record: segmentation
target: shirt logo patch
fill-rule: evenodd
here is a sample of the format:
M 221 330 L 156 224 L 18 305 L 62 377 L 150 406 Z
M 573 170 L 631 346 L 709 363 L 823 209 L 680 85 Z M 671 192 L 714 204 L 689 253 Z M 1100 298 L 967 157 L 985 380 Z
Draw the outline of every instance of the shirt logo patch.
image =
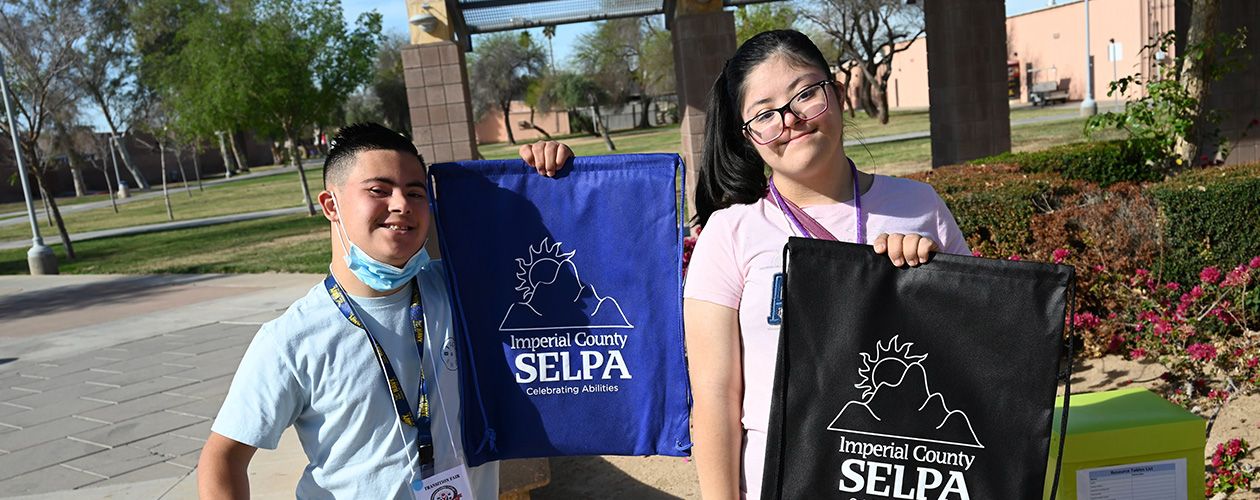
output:
M 458 366 L 456 355 L 456 347 L 454 338 L 451 337 L 447 337 L 443 344 L 441 353 L 444 364 L 448 371 L 456 371 Z
M 782 321 L 783 300 L 782 295 L 782 289 L 784 274 L 780 272 L 775 274 L 773 278 L 770 310 L 770 314 L 767 319 L 768 325 L 780 325 Z

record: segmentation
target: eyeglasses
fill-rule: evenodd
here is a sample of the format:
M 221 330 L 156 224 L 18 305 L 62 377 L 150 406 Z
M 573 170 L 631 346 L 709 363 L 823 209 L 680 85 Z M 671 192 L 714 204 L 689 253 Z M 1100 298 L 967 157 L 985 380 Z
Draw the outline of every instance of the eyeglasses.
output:
M 806 87 L 796 94 L 788 103 L 781 107 L 760 112 L 742 125 L 742 129 L 752 141 L 760 145 L 766 145 L 780 137 L 785 127 L 785 113 L 789 111 L 799 119 L 803 121 L 814 119 L 826 111 L 829 106 L 829 101 L 824 90 L 825 85 L 835 85 L 834 80 L 825 80 Z

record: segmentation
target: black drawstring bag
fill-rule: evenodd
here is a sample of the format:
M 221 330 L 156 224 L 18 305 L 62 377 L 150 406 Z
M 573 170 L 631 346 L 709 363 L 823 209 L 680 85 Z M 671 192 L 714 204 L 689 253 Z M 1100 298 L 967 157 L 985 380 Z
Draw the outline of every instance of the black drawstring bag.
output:
M 1075 270 L 1070 266 L 985 259 L 939 254 L 918 268 L 898 268 L 868 246 L 792 237 L 785 249 L 784 311 L 771 411 L 762 498 L 819 498 L 1042 499 L 1060 360 L 1070 365 L 1070 342 L 1064 343 L 1065 312 L 1071 298 Z

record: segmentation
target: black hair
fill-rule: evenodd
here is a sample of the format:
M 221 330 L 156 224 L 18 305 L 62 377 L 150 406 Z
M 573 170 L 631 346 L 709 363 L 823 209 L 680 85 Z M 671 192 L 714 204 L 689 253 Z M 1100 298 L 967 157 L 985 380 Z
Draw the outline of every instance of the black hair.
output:
M 371 122 L 360 122 L 341 128 L 331 140 L 329 151 L 324 161 L 323 178 L 325 188 L 332 185 L 341 185 L 345 180 L 358 154 L 365 151 L 382 150 L 391 150 L 415 156 L 423 167 L 424 161 L 413 143 L 407 137 L 380 124 Z
M 835 78 L 825 58 L 814 43 L 804 34 L 793 30 L 774 30 L 760 33 L 745 41 L 727 61 L 711 92 L 707 109 L 705 132 L 695 196 L 696 213 L 693 223 L 704 226 L 713 212 L 732 205 L 752 203 L 764 196 L 767 186 L 765 163 L 741 130 L 742 121 L 739 106 L 748 74 L 757 66 L 775 55 L 782 55 L 795 65 L 818 69 L 830 79 Z

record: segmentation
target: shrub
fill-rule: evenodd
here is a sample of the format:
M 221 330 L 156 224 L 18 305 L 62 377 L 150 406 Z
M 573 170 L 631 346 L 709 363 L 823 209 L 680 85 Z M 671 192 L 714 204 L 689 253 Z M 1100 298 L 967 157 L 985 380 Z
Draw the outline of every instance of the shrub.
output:
M 1153 221 L 1157 219 L 1157 209 L 1153 200 L 1138 186 L 1131 184 L 1119 184 L 1103 190 L 1087 186 L 1078 193 L 1064 198 L 1059 209 L 1047 213 L 1035 215 L 1032 223 L 1033 240 L 1026 250 L 1026 255 L 1035 260 L 1069 264 L 1077 268 L 1077 310 L 1083 313 L 1082 318 L 1106 318 L 1121 311 L 1120 298 L 1126 286 L 1118 277 L 1130 274 L 1156 260 L 1161 252 L 1159 227 L 1152 223 L 1135 223 L 1135 221 Z M 1080 320 L 1076 331 L 1082 342 L 1081 350 L 1089 357 L 1117 350 L 1120 345 L 1121 328 L 1112 323 Z
M 1014 164 L 1024 173 L 1056 173 L 1066 178 L 1095 182 L 1105 187 L 1120 182 L 1131 182 L 1154 181 L 1162 178 L 1162 173 L 1149 162 L 1139 140 L 1091 142 L 1064 145 L 1034 152 L 1006 153 L 971 161 L 970 164 Z
M 1052 211 L 1058 206 L 1060 197 L 1074 192 L 1072 185 L 1051 174 L 1023 174 L 1011 165 L 980 166 L 953 166 L 908 176 L 932 185 L 950 209 L 973 251 L 978 254 L 1002 257 L 1024 253 L 1033 240 L 1032 220 L 1035 214 Z
M 1242 304 L 1260 294 L 1255 285 L 1255 274 L 1260 273 L 1260 255 L 1226 268 L 1209 267 L 1202 269 L 1194 280 L 1183 282 L 1157 280 L 1151 273 L 1140 270 L 1125 280 L 1127 285 L 1119 293 L 1121 313 L 1107 319 L 1123 332 L 1120 339 L 1131 358 L 1153 358 L 1169 370 L 1164 375 L 1164 395 L 1174 402 L 1203 413 L 1224 406 L 1232 397 L 1254 393 L 1260 386 L 1260 319 L 1242 308 Z
M 1245 440 L 1234 438 L 1225 443 L 1219 443 L 1212 455 L 1211 460 L 1206 469 L 1208 474 L 1205 485 L 1205 496 L 1209 497 L 1218 493 L 1230 493 L 1249 490 L 1252 481 L 1256 476 L 1255 472 L 1244 467 L 1242 461 L 1249 453 L 1250 448 Z
M 1190 171 L 1148 190 L 1158 203 L 1164 228 L 1165 250 L 1162 269 L 1165 280 L 1188 281 L 1194 278 L 1200 269 L 1210 266 L 1228 266 L 1260 253 L 1260 163 L 1225 167 L 1212 167 Z
M 1199 270 L 1208 265 L 1231 266 L 1260 253 L 1260 165 L 1221 168 L 1189 172 L 1164 183 L 1146 186 L 1121 182 L 1104 188 L 1090 182 L 1066 180 L 1053 173 L 1024 173 L 1013 164 L 950 166 L 910 177 L 932 184 L 952 211 L 974 254 L 1000 258 L 1015 256 L 1032 260 L 1061 262 L 1077 267 L 1077 322 L 1083 351 L 1088 357 L 1121 350 L 1131 333 L 1124 324 L 1108 320 L 1127 315 L 1132 306 L 1130 276 L 1139 271 L 1154 270 L 1152 280 L 1188 283 L 1198 279 Z M 1260 294 L 1248 294 L 1238 306 L 1252 316 L 1260 315 Z

